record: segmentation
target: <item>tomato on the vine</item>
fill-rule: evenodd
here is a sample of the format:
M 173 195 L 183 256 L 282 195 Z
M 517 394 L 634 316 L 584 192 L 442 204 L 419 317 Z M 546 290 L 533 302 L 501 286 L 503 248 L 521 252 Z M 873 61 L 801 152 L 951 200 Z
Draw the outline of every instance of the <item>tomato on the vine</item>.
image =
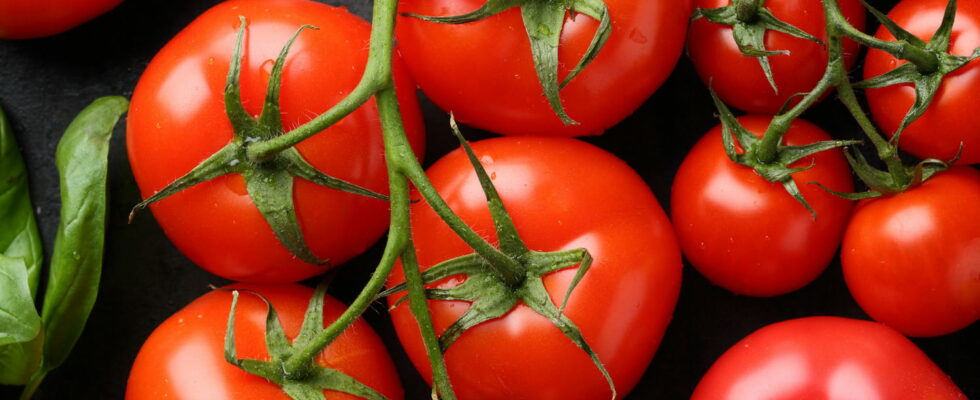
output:
M 966 399 L 966 397 L 944 372 L 910 341 L 899 333 L 879 323 L 836 317 L 809 317 L 771 324 L 756 331 L 734 345 L 719 358 L 703 377 L 692 396 L 692 400 L 737 400 L 756 399 L 779 400 L 816 399 Z
M 237 306 L 235 322 L 236 349 L 241 358 L 265 360 L 269 357 L 266 342 L 266 304 L 257 296 L 245 291 L 253 291 L 265 297 L 275 308 L 287 338 L 294 339 L 300 330 L 313 289 L 295 284 L 269 285 L 238 285 L 230 286 L 225 290 L 214 290 L 198 298 L 163 322 L 143 344 L 131 370 L 126 390 L 126 400 L 151 400 L 164 399 L 253 400 L 290 399 L 280 387 L 264 378 L 250 374 L 225 360 L 225 332 L 232 301 L 231 289 L 242 290 Z M 395 367 L 383 343 L 366 322 L 358 320 L 316 358 L 316 364 L 343 372 L 391 399 L 401 399 L 403 393 Z M 327 296 L 324 300 L 324 320 L 325 326 L 339 317 L 347 306 Z M 329 392 L 329 399 L 356 399 L 346 393 Z
M 811 282 L 825 269 L 835 254 L 852 208 L 851 202 L 831 195 L 810 182 L 818 182 L 831 189 L 842 192 L 852 192 L 851 174 L 846 161 L 839 150 L 828 150 L 803 158 L 791 167 L 813 167 L 791 175 L 803 196 L 816 213 L 815 217 L 801 204 L 787 193 L 782 184 L 767 181 L 751 168 L 732 162 L 725 153 L 720 124 L 703 137 L 688 154 L 677 173 L 672 187 L 671 202 L 672 218 L 683 253 L 695 268 L 712 282 L 736 293 L 757 296 L 772 296 L 791 292 Z M 828 134 L 815 125 L 799 119 L 794 121 L 783 139 L 785 146 L 797 146 L 831 139 Z M 770 116 L 748 115 L 737 119 L 750 133 L 760 137 L 770 123 Z
M 238 0 L 221 3 L 204 13 L 167 44 L 147 67 L 134 92 L 128 122 L 127 143 L 131 165 L 144 197 L 150 196 L 183 175 L 230 142 L 234 136 L 222 96 L 241 15 L 248 19 L 240 82 L 243 104 L 250 115 L 262 110 L 266 87 L 275 60 L 289 37 L 304 23 L 319 28 L 300 32 L 286 60 L 282 76 L 280 103 L 283 130 L 288 131 L 306 122 L 341 101 L 361 79 L 367 59 L 370 25 L 345 10 L 306 0 Z M 216 275 L 239 281 L 291 282 L 322 273 L 324 268 L 297 259 L 279 241 L 248 194 L 242 174 L 231 174 L 201 183 L 150 206 L 158 222 L 177 247 L 194 262 Z M 370 246 L 387 229 L 387 202 L 331 189 L 295 178 L 294 196 L 297 217 L 304 237 L 313 254 L 337 266 Z M 312 166 L 327 174 L 380 193 L 387 193 L 387 177 L 380 123 L 373 98 L 338 123 L 295 147 Z M 395 56 L 394 75 L 407 134 L 417 153 L 423 149 L 423 127 L 413 82 Z
M 918 186 L 898 194 L 860 201 L 844 235 L 841 260 L 848 287 L 862 309 L 875 319 L 911 336 L 935 336 L 954 332 L 980 319 L 980 204 L 980 172 L 968 167 L 957 167 L 937 174 Z
M 654 354 L 673 311 L 680 287 L 681 270 L 680 255 L 669 221 L 645 182 L 624 162 L 592 145 L 568 138 L 506 137 L 475 142 L 471 145 L 499 193 L 519 233 L 529 249 L 542 252 L 585 247 L 595 260 L 569 299 L 564 314 L 579 327 L 584 338 L 609 372 L 621 397 L 635 385 Z M 546 318 L 521 303 L 501 318 L 484 322 L 463 333 L 449 348 L 445 356 L 449 377 L 458 396 L 464 399 L 506 398 L 511 399 L 584 399 L 609 398 L 609 387 L 590 358 Z M 427 171 L 433 183 L 452 209 L 474 230 L 495 244 L 494 226 L 477 176 L 463 152 L 457 150 L 442 158 Z M 412 228 L 420 265 L 425 269 L 443 261 L 473 252 L 423 201 L 412 205 Z M 399 338 L 416 367 L 430 381 L 432 376 L 418 327 L 405 303 L 390 311 Z M 468 310 L 469 303 L 457 301 L 428 301 L 437 335 Z M 560 304 L 577 268 L 566 268 L 544 276 L 543 282 L 554 304 Z M 405 281 L 404 272 L 397 267 L 389 279 L 390 285 Z M 429 285 L 444 288 L 459 285 L 461 280 L 452 278 Z M 404 294 L 388 297 L 392 305 Z
M 0 39 L 26 39 L 50 36 L 66 31 L 92 19 L 110 10 L 120 4 L 124 0 L 0 0 Z
M 965 164 L 980 163 L 980 115 L 972 111 L 980 108 L 980 101 L 975 94 L 980 88 L 980 61 L 974 60 L 961 68 L 945 76 L 929 106 L 924 113 L 904 130 L 898 143 L 899 147 L 922 159 L 933 158 L 948 161 L 954 158 L 963 144 L 959 162 Z M 893 135 L 917 97 L 915 89 L 912 84 L 899 84 L 875 89 L 868 89 L 866 93 L 871 112 L 875 120 L 888 135 Z M 948 0 L 905 0 L 898 3 L 887 15 L 897 24 L 920 39 L 929 40 L 940 24 Z M 973 1 L 959 1 L 957 7 L 948 52 L 960 56 L 970 56 L 976 47 L 980 47 L 980 3 Z M 880 75 L 893 69 L 904 62 L 881 50 L 870 49 L 865 60 L 864 75 L 866 79 Z M 882 26 L 874 36 L 880 39 L 895 41 L 894 37 Z
M 743 55 L 733 38 L 732 26 L 713 23 L 702 17 L 691 23 L 688 33 L 688 53 L 700 77 L 727 103 L 746 112 L 763 113 L 775 113 L 793 96 L 811 91 L 824 74 L 827 62 L 828 52 L 825 45 L 809 40 L 770 30 L 765 33 L 764 44 L 766 50 L 775 51 L 787 50 L 790 54 L 768 56 L 774 82 L 778 90 L 777 94 L 768 81 L 757 58 Z M 818 38 L 826 44 L 827 38 L 823 8 L 821 0 L 782 0 L 764 2 L 764 6 L 777 18 Z M 866 11 L 859 0 L 838 0 L 841 11 L 850 24 L 860 30 L 864 28 Z M 845 63 L 848 68 L 854 63 L 859 52 L 859 45 L 851 40 L 843 40 Z M 710 9 L 728 6 L 732 0 L 695 0 L 697 8 Z
M 609 38 L 594 60 L 559 93 L 569 117 L 581 124 L 565 126 L 549 105 L 535 71 L 530 44 L 519 9 L 513 8 L 483 20 L 457 25 L 435 23 L 408 16 L 399 17 L 395 32 L 405 61 L 422 90 L 442 109 L 453 112 L 460 122 L 501 134 L 580 136 L 597 135 L 621 121 L 640 106 L 668 76 L 681 53 L 690 9 L 670 1 L 604 0 L 613 26 Z M 582 57 L 591 42 L 599 23 L 586 15 L 566 16 L 558 52 L 558 79 L 562 80 Z M 399 12 L 438 16 L 448 16 L 466 13 L 480 8 L 486 0 L 406 0 L 400 2 Z

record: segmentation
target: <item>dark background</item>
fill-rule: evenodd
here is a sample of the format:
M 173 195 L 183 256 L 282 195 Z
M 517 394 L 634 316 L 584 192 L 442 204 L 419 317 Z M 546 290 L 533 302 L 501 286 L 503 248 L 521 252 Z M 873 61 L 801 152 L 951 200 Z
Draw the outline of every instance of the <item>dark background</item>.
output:
M 30 172 L 31 191 L 38 213 L 46 251 L 49 255 L 58 220 L 59 194 L 53 159 L 58 139 L 76 113 L 98 96 L 117 94 L 129 96 L 148 61 L 174 34 L 217 1 L 211 0 L 129 0 L 113 11 L 67 33 L 44 39 L 24 41 L 0 41 L 0 105 L 7 110 Z M 110 216 L 100 296 L 83 335 L 67 363 L 50 374 L 36 395 L 36 399 L 122 399 L 130 367 L 144 339 L 164 319 L 223 280 L 202 271 L 177 251 L 147 212 L 128 225 L 127 212 L 140 198 L 126 158 L 124 124 L 120 124 L 112 141 L 110 156 Z M 868 319 L 849 296 L 837 261 L 813 283 L 792 294 L 766 299 L 737 296 L 711 284 L 689 267 L 684 270 L 683 285 L 677 309 L 656 356 L 630 398 L 686 399 L 713 361 L 739 339 L 764 325 L 802 316 L 831 315 Z M 702 134 L 717 123 L 708 93 L 693 71 L 689 60 L 683 58 L 667 82 L 633 115 L 601 137 L 585 139 L 623 158 L 646 179 L 665 208 L 669 208 L 669 184 L 685 153 Z M 913 339 L 971 398 L 980 398 L 980 323 L 941 338 Z M 409 399 L 428 399 L 429 390 L 399 348 L 383 307 L 373 307 L 364 316 L 383 336 L 402 373 Z M 380 256 L 381 243 L 341 269 L 330 291 L 335 297 L 351 301 Z M 805 117 L 839 138 L 860 137 L 860 132 L 842 106 L 831 98 L 806 113 Z M 447 116 L 428 101 L 423 101 L 429 140 L 427 165 L 456 146 L 446 127 Z M 368 19 L 372 3 L 360 0 L 326 1 L 350 7 L 356 14 Z M 15 398 L 20 389 L 0 386 L 0 398 Z M 895 0 L 878 0 L 871 3 L 887 11 Z M 468 128 L 470 140 L 489 136 Z

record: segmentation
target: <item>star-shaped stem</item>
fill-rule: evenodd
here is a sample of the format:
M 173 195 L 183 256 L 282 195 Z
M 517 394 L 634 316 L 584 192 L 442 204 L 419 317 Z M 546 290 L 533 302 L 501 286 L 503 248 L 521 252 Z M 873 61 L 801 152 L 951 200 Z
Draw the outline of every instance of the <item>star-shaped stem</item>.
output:
M 439 344 L 444 352 L 470 328 L 505 315 L 521 302 L 553 323 L 570 340 L 587 354 L 608 383 L 612 394 L 612 398 L 616 398 L 615 386 L 610 375 L 601 361 L 585 340 L 577 326 L 563 314 L 567 302 L 576 287 L 591 266 L 592 258 L 588 251 L 583 248 L 550 252 L 541 252 L 529 250 L 519 235 L 490 178 L 453 121 L 452 127 L 476 173 L 485 194 L 494 223 L 500 249 L 509 257 L 517 261 L 520 270 L 515 272 L 519 279 L 512 279 L 501 273 L 484 258 L 475 253 L 465 255 L 441 262 L 423 272 L 422 279 L 426 285 L 453 276 L 462 275 L 466 277 L 464 282 L 455 287 L 426 289 L 426 298 L 436 300 L 469 301 L 470 306 L 459 319 L 449 326 L 439 337 Z M 544 286 L 542 277 L 553 272 L 572 267 L 577 265 L 576 273 L 569 286 L 560 305 L 554 304 Z M 392 287 L 380 295 L 385 296 L 406 290 L 404 283 Z M 409 299 L 403 296 L 395 306 Z
M 922 115 L 930 105 L 946 75 L 963 67 L 980 56 L 980 47 L 976 48 L 970 56 L 957 56 L 948 53 L 957 4 L 956 0 L 950 0 L 947 4 L 941 24 L 927 43 L 898 25 L 884 14 L 862 0 L 866 7 L 897 40 L 907 43 L 935 56 L 936 61 L 927 66 L 910 63 L 904 63 L 892 70 L 875 77 L 853 84 L 857 88 L 880 88 L 893 85 L 912 83 L 915 89 L 915 100 L 889 141 L 896 146 L 904 129 Z
M 745 56 L 757 58 L 765 76 L 775 93 L 779 92 L 773 77 L 769 57 L 773 56 L 790 54 L 789 50 L 770 50 L 765 48 L 765 36 L 768 31 L 775 31 L 815 42 L 824 45 L 820 39 L 792 25 L 778 19 L 764 5 L 764 0 L 733 0 L 731 5 L 713 9 L 696 9 L 691 20 L 702 18 L 714 23 L 732 26 L 733 37 L 739 49 Z
M 279 104 L 279 97 L 283 67 L 289 50 L 297 36 L 305 29 L 318 29 L 308 25 L 301 27 L 290 37 L 277 58 L 270 74 L 265 100 L 261 114 L 257 119 L 248 114 L 242 103 L 239 81 L 246 24 L 245 18 L 240 18 L 241 24 L 238 31 L 224 94 L 226 113 L 233 127 L 234 137 L 230 143 L 202 162 L 186 174 L 134 207 L 130 215 L 130 220 L 141 209 L 197 184 L 228 174 L 241 174 L 245 180 L 248 193 L 280 242 L 294 255 L 305 262 L 317 265 L 326 264 L 330 260 L 320 260 L 307 246 L 296 215 L 293 199 L 293 184 L 296 177 L 330 188 L 358 195 L 386 200 L 385 196 L 345 181 L 324 174 L 308 163 L 295 148 L 290 147 L 260 161 L 250 159 L 246 152 L 248 144 L 271 140 L 283 133 Z
M 565 125 L 577 124 L 566 112 L 558 93 L 595 58 L 609 37 L 612 27 L 607 7 L 603 0 L 488 0 L 478 9 L 465 14 L 450 16 L 428 16 L 413 14 L 406 15 L 432 22 L 450 24 L 462 24 L 481 20 L 515 7 L 520 7 L 526 32 L 529 38 L 536 72 L 544 93 L 551 107 Z M 599 21 L 599 25 L 584 55 L 564 79 L 559 82 L 558 75 L 558 53 L 560 36 L 566 17 L 570 12 L 572 16 L 583 14 Z

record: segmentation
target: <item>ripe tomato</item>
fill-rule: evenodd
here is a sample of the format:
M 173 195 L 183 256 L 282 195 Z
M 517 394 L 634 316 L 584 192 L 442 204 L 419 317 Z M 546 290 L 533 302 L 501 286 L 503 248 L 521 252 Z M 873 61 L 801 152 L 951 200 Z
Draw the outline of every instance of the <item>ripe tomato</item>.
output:
M 214 290 L 198 298 L 166 320 L 147 339 L 136 358 L 126 388 L 126 400 L 189 399 L 230 400 L 289 400 L 288 396 L 276 385 L 259 376 L 251 375 L 224 360 L 224 340 L 232 296 L 229 291 Z M 396 369 L 380 339 L 365 322 L 359 320 L 317 357 L 319 365 L 343 372 L 391 399 L 401 399 L 403 395 Z M 265 337 L 266 304 L 253 294 L 241 293 L 235 319 L 236 346 L 239 358 L 269 360 Z M 313 289 L 295 284 L 271 285 L 239 285 L 228 288 L 256 291 L 268 299 L 276 309 L 287 338 L 292 340 L 298 335 Z M 324 325 L 329 324 L 342 314 L 346 306 L 329 296 L 324 299 Z M 345 393 L 327 392 L 330 399 L 356 399 Z
M 879 323 L 835 317 L 809 317 L 776 323 L 762 328 L 737 343 L 720 357 L 701 380 L 692 396 L 692 400 L 738 400 L 761 399 L 774 400 L 809 399 L 967 399 L 947 375 L 910 341 L 899 333 Z
M 232 128 L 224 110 L 223 91 L 241 14 L 249 20 L 241 78 L 242 97 L 248 113 L 260 113 L 271 68 L 283 45 L 299 26 L 310 23 L 320 29 L 301 32 L 284 66 L 281 97 L 281 114 L 285 131 L 298 126 L 342 100 L 360 80 L 368 55 L 369 24 L 344 10 L 305 0 L 235 0 L 220 4 L 201 15 L 161 50 L 146 69 L 135 90 L 129 115 L 127 141 L 130 162 L 144 199 L 172 182 L 233 140 Z M 307 264 L 293 256 L 278 240 L 247 193 L 243 178 L 237 173 L 202 183 L 150 206 L 158 222 L 177 247 L 194 262 L 216 275 L 239 281 L 287 282 L 300 280 L 323 272 L 323 267 Z M 294 192 L 296 211 L 306 242 L 315 255 L 338 265 L 363 251 L 386 230 L 388 205 L 383 201 L 333 190 L 296 178 Z M 341 122 L 296 146 L 307 161 L 322 172 L 383 194 L 388 190 L 379 117 L 373 98 Z M 416 151 L 423 149 L 423 127 L 412 81 L 396 57 L 394 71 L 406 129 Z
M 812 168 L 792 176 L 805 198 L 817 214 L 816 219 L 778 183 L 768 182 L 752 169 L 732 162 L 725 153 L 721 136 L 723 130 L 719 125 L 703 137 L 685 158 L 676 175 L 672 188 L 671 208 L 673 221 L 684 255 L 697 270 L 714 283 L 736 293 L 755 296 L 772 296 L 790 292 L 806 285 L 818 276 L 834 256 L 851 210 L 851 202 L 829 194 L 810 182 L 819 182 L 831 189 L 843 192 L 853 191 L 849 167 L 839 150 L 824 151 L 799 161 L 791 167 L 804 167 L 814 163 Z M 801 145 L 831 139 L 822 129 L 802 120 L 796 120 L 782 140 L 785 145 Z M 761 137 L 769 123 L 771 117 L 750 115 L 737 119 L 750 132 Z
M 733 38 L 731 26 L 716 24 L 701 18 L 692 22 L 689 29 L 688 52 L 700 77 L 713 88 L 722 100 L 735 107 L 748 112 L 765 113 L 776 113 L 792 95 L 811 91 L 824 74 L 827 61 L 827 49 L 816 42 L 768 30 L 764 43 L 767 50 L 789 50 L 790 54 L 769 57 L 773 78 L 779 91 L 775 93 L 766 78 L 757 58 L 743 56 Z M 782 0 L 765 2 L 765 6 L 778 18 L 826 42 L 827 38 L 821 0 Z M 865 23 L 865 10 L 859 0 L 839 0 L 841 11 L 848 21 L 859 30 L 863 30 Z M 844 40 L 845 64 L 850 68 L 858 54 L 859 46 L 855 41 Z M 731 4 L 731 0 L 695 0 L 696 6 L 700 8 L 718 8 Z
M 980 172 L 970 168 L 960 167 L 939 173 L 921 185 L 896 195 L 862 201 L 858 206 L 844 236 L 842 251 L 842 266 L 849 289 L 863 310 L 873 318 L 911 336 L 935 336 L 954 332 L 980 319 L 980 223 Z
M 589 144 L 565 138 L 511 137 L 474 142 L 473 148 L 494 183 L 522 238 L 532 251 L 552 251 L 585 247 L 596 261 L 571 296 L 565 313 L 575 324 L 610 373 L 621 396 L 625 395 L 638 381 L 656 349 L 672 313 L 678 294 L 681 275 L 680 255 L 669 222 L 645 182 L 621 160 Z M 474 326 L 449 347 L 446 358 L 449 375 L 459 398 L 465 399 L 592 399 L 609 397 L 609 387 L 590 358 L 547 319 L 521 303 L 502 318 Z M 462 151 L 456 150 L 441 159 L 427 171 L 436 188 L 458 215 L 491 243 L 495 242 L 494 226 L 474 170 Z M 425 268 L 445 260 L 473 252 L 421 201 L 412 207 L 412 226 L 420 264 Z M 431 382 L 430 369 L 416 323 L 405 303 L 393 309 L 391 315 L 399 338 L 416 367 Z M 468 309 L 468 303 L 456 301 L 429 301 L 437 334 L 442 332 Z M 577 269 L 567 268 L 545 276 L 544 283 L 554 303 L 559 305 Z M 398 267 L 388 281 L 393 284 L 405 281 L 403 271 Z M 458 278 L 433 284 L 444 287 L 460 284 Z M 401 294 L 388 298 L 392 305 Z
M 124 0 L 0 0 L 0 39 L 26 39 L 50 36 L 66 31 L 92 19 L 110 10 L 120 4 Z
M 952 159 L 963 143 L 963 151 L 959 161 L 963 164 L 980 163 L 980 117 L 974 112 L 963 112 L 980 108 L 980 99 L 973 95 L 980 89 L 980 62 L 973 60 L 961 68 L 946 76 L 927 110 L 904 130 L 899 141 L 899 147 L 920 158 Z M 910 83 L 875 89 L 868 89 L 866 94 L 873 117 L 886 133 L 892 135 L 915 100 L 915 89 Z M 943 0 L 900 1 L 887 15 L 909 32 L 924 40 L 929 40 L 940 24 L 947 1 Z M 958 1 L 948 52 L 954 55 L 969 56 L 980 43 L 980 3 L 973 1 Z M 903 62 L 880 50 L 870 49 L 865 60 L 864 77 L 869 78 L 890 71 Z M 879 28 L 876 38 L 894 41 L 893 37 L 885 28 Z
M 501 134 L 559 135 L 564 136 L 597 135 L 622 120 L 640 106 L 668 76 L 681 52 L 689 11 L 687 5 L 679 7 L 672 1 L 605 0 L 612 23 L 609 39 L 596 58 L 559 93 L 569 117 L 581 124 L 565 126 L 546 101 L 532 62 L 530 46 L 519 9 L 511 9 L 481 21 L 458 25 L 439 24 L 410 17 L 399 17 L 396 35 L 405 60 L 423 91 L 442 109 L 453 112 L 458 121 Z M 597 20 L 579 14 L 574 20 L 567 18 L 562 32 L 559 53 L 559 79 L 563 79 L 587 49 L 598 26 Z M 465 13 L 479 8 L 486 0 L 405 0 L 400 2 L 399 11 L 424 15 L 447 16 Z

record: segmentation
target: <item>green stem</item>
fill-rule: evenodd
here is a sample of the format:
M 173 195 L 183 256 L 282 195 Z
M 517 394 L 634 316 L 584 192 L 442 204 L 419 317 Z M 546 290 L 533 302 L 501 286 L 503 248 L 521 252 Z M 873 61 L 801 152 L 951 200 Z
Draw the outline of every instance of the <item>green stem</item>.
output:
M 759 10 L 762 6 L 765 0 L 732 0 L 732 4 L 734 5 L 736 12 L 736 18 L 742 22 L 751 22 L 756 16 Z
M 289 148 L 318 133 L 345 117 L 363 104 L 373 95 L 383 89 L 392 86 L 391 62 L 395 21 L 397 14 L 397 0 L 376 0 L 374 4 L 368 59 L 362 78 L 350 94 L 334 106 L 314 119 L 285 134 L 266 141 L 252 143 L 247 149 L 247 156 L 254 161 L 262 161 L 283 150 Z
M 837 0 L 823 0 L 828 29 L 831 24 L 837 29 L 838 36 L 843 35 L 865 46 L 885 51 L 897 58 L 908 61 L 916 66 L 919 72 L 925 74 L 930 74 L 937 71 L 941 65 L 938 56 L 903 40 L 889 41 L 878 39 L 859 30 L 849 23 L 843 15 L 838 4 Z
M 44 367 L 43 364 L 40 370 L 32 376 L 29 382 L 25 386 L 20 396 L 20 400 L 30 400 L 43 381 L 46 375 L 46 372 L 42 372 Z

